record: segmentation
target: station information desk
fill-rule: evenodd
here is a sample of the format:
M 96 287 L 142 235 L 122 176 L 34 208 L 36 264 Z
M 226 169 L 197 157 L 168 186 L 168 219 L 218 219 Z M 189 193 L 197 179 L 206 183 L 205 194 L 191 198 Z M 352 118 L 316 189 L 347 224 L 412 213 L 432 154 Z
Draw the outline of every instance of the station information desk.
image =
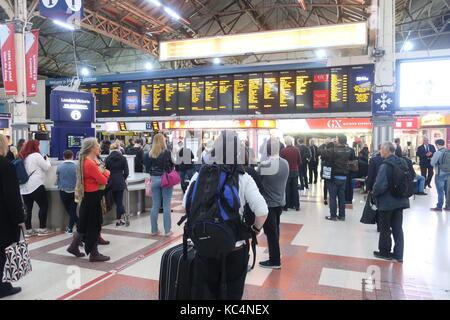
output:
M 124 205 L 128 215 L 139 214 L 151 207 L 151 199 L 146 197 L 145 196 L 145 179 L 150 176 L 145 173 L 134 173 L 134 156 L 125 156 L 129 165 L 130 175 L 127 180 L 127 186 L 128 190 L 124 194 Z M 52 166 L 47 175 L 45 186 L 48 194 L 49 206 L 47 220 L 47 228 L 58 231 L 64 230 L 68 225 L 69 221 L 69 217 L 60 198 L 59 190 L 56 185 L 56 171 L 58 166 L 62 161 L 52 159 L 51 162 Z M 116 209 L 115 206 L 103 217 L 104 225 L 111 223 L 116 220 Z M 33 209 L 32 225 L 36 229 L 39 225 L 38 212 L 39 208 L 36 204 Z

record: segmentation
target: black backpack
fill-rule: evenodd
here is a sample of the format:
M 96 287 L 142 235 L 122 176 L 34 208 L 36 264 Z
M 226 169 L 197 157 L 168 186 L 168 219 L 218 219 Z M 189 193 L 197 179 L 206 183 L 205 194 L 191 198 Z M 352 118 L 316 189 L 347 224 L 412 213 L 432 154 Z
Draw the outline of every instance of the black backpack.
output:
M 399 157 L 400 162 L 385 161 L 384 163 L 392 169 L 388 173 L 389 189 L 392 195 L 396 198 L 409 198 L 414 195 L 414 179 L 408 166 L 404 160 Z

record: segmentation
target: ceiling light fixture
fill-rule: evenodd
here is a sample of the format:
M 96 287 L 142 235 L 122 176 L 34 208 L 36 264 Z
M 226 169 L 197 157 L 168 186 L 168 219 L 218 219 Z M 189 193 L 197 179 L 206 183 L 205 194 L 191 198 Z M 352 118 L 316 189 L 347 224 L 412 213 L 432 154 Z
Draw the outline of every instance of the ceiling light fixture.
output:
M 160 1 L 156 0 L 149 0 L 149 2 L 150 2 L 156 6 L 159 7 L 162 5 Z
M 177 20 L 181 19 L 181 16 L 175 12 L 175 11 L 168 7 L 164 7 L 164 11 L 168 14 L 173 18 Z
M 73 25 L 59 21 L 60 20 L 53 20 L 54 24 L 55 24 L 69 30 L 74 31 L 75 29 L 75 27 Z
M 316 57 L 322 59 L 327 58 L 327 54 L 326 50 L 322 49 L 318 50 L 316 52 Z
M 402 51 L 412 51 L 414 48 L 414 44 L 410 41 L 405 41 L 403 45 Z
M 84 76 L 88 76 L 90 75 L 90 71 L 87 67 L 83 67 L 81 70 L 81 74 Z

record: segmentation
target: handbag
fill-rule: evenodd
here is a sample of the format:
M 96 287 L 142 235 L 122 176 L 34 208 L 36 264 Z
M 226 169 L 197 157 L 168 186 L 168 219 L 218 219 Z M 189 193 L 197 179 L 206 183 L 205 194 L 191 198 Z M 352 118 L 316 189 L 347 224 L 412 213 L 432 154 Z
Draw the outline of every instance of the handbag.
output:
M 164 188 L 171 188 L 178 184 L 180 184 L 181 180 L 180 176 L 176 170 L 174 168 L 171 172 L 167 173 L 167 172 L 162 175 L 161 180 L 161 187 Z
M 326 180 L 330 180 L 332 177 L 332 167 L 328 166 L 323 166 L 322 171 L 322 178 Z
M 24 236 L 24 232 L 21 227 L 21 238 L 18 242 L 13 244 L 5 249 L 6 262 L 5 263 L 2 281 L 10 283 L 18 281 L 32 271 L 32 266 L 27 243 Z
M 352 160 L 348 162 L 348 170 L 351 172 L 358 172 L 359 170 L 359 164 L 358 160 Z
M 360 222 L 364 224 L 376 224 L 377 210 L 377 208 L 374 202 L 374 198 L 371 192 L 370 194 L 369 192 L 366 202 Z
M 145 181 L 145 193 L 146 197 L 152 197 L 151 179 L 152 178 L 146 178 Z

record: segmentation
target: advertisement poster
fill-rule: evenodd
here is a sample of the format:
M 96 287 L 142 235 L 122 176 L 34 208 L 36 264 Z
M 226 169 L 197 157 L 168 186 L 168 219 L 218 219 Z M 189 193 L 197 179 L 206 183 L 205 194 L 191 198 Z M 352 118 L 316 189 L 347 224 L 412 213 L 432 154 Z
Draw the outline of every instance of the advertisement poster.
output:
M 0 31 L 1 53 L 2 69 L 3 81 L 6 95 L 18 95 L 18 89 L 16 69 L 16 55 L 14 37 L 14 23 L 10 23 L 6 25 L 0 25 Z
M 32 97 L 36 96 L 37 92 L 38 76 L 38 53 L 39 49 L 38 44 L 39 34 L 39 30 L 34 30 L 31 32 L 26 34 L 25 38 L 26 54 L 26 71 L 27 93 L 27 97 Z

